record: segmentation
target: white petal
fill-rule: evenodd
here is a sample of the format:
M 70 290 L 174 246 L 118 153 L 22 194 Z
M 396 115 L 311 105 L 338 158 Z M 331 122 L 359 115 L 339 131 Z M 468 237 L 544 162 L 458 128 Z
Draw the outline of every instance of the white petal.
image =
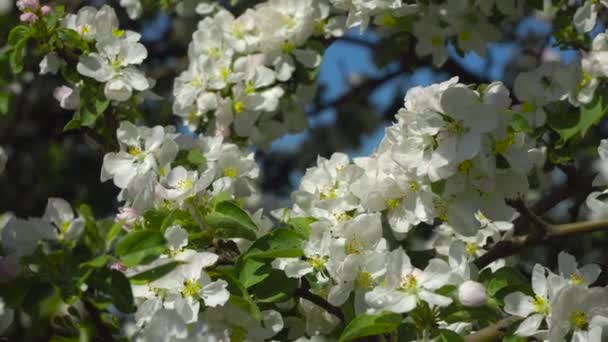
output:
M 535 334 L 540 326 L 544 318 L 541 314 L 536 314 L 531 316 L 526 319 L 520 324 L 515 332 L 515 335 L 522 336 L 531 336 Z
M 526 317 L 535 311 L 532 297 L 526 295 L 520 292 L 515 292 L 507 295 L 504 299 L 505 304 L 504 308 L 505 312 L 521 317 Z
M 215 281 L 208 284 L 203 287 L 199 294 L 204 301 L 206 306 L 214 307 L 224 305 L 228 300 L 230 296 L 229 292 L 226 288 L 228 284 L 226 281 L 220 279 L 220 280 Z

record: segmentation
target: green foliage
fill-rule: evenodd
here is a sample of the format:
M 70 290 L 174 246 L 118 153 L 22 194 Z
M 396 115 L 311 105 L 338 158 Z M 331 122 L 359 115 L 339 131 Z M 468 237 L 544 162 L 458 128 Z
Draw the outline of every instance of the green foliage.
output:
M 577 136 L 584 137 L 590 128 L 598 123 L 605 115 L 608 110 L 608 104 L 605 89 L 597 89 L 596 94 L 592 102 L 581 106 L 579 111 L 574 112 L 565 104 L 561 102 L 550 107 L 548 114 L 547 120 L 550 127 L 559 134 L 560 140 L 557 144 L 558 148 L 566 144 L 568 141 Z
M 166 250 L 166 241 L 162 233 L 156 230 L 145 229 L 145 230 L 134 231 L 126 235 L 116 246 L 115 252 L 125 266 L 129 267 L 141 264 L 149 263 L 153 261 Z
M 239 237 L 251 240 L 256 240 L 256 235 L 257 227 L 247 212 L 241 208 L 233 201 L 224 201 L 217 203 L 210 213 L 204 217 L 204 221 L 212 227 L 216 237 L 226 238 Z
M 289 257 L 299 257 L 303 255 L 302 246 L 302 241 L 299 235 L 287 229 L 277 229 L 256 240 L 254 243 L 244 255 L 243 258 L 270 259 Z
M 173 261 L 153 268 L 139 273 L 134 275 L 129 278 L 132 284 L 139 285 L 146 284 L 162 277 L 166 275 L 173 270 L 182 263 L 181 262 Z
M 267 277 L 253 287 L 252 292 L 258 303 L 273 303 L 285 301 L 293 297 L 294 294 L 299 285 L 299 280 L 294 278 L 288 278 L 284 272 L 277 270 L 270 270 Z
M 402 319 L 401 315 L 394 313 L 385 312 L 374 315 L 365 314 L 356 316 L 346 327 L 340 336 L 339 341 L 341 342 L 354 340 L 358 338 L 385 334 L 395 331 L 401 323 Z

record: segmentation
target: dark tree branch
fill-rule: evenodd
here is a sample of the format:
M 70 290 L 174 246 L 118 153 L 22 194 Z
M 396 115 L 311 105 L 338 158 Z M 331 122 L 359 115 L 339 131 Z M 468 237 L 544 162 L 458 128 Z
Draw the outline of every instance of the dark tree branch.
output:
M 336 307 L 332 305 L 323 298 L 311 292 L 305 288 L 298 288 L 293 296 L 305 299 L 317 305 L 341 320 L 344 321 L 344 315 L 340 309 L 340 308 Z
M 480 269 L 501 258 L 507 257 L 518 253 L 524 249 L 533 246 L 545 243 L 554 239 L 558 239 L 600 231 L 608 230 L 608 220 L 602 220 L 598 221 L 592 221 L 580 222 L 557 225 L 550 225 L 550 229 L 545 230 L 543 233 L 532 233 L 527 235 L 515 236 L 509 239 L 500 241 L 493 246 L 487 253 L 481 256 L 474 261 L 475 265 Z
M 513 324 L 520 320 L 521 318 L 511 316 L 503 319 L 495 323 L 476 332 L 465 337 L 465 342 L 488 342 L 501 341 L 509 327 Z

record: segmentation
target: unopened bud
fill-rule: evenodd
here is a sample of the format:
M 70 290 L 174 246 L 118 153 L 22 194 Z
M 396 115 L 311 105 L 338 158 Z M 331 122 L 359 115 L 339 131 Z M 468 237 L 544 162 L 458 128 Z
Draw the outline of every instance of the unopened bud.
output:
M 43 16 L 48 15 L 52 10 L 51 6 L 45 5 L 41 7 L 40 11 Z
M 486 290 L 483 285 L 479 283 L 474 281 L 469 280 L 462 283 L 459 287 L 458 292 L 458 296 L 460 303 L 467 307 L 477 307 L 485 305 L 487 299 L 487 295 Z
M 26 12 L 20 15 L 20 21 L 28 23 L 33 23 L 37 21 L 38 19 L 38 18 L 34 13 L 30 12 Z

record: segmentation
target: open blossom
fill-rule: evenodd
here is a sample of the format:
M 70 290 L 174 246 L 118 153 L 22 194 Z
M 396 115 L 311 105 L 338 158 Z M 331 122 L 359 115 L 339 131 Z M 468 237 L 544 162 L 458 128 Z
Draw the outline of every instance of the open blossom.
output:
M 419 300 L 426 302 L 430 305 L 442 307 L 450 304 L 452 299 L 433 292 L 449 282 L 450 274 L 450 269 L 447 263 L 440 259 L 433 259 L 429 261 L 429 265 L 423 270 L 415 268 L 411 263 L 406 253 L 400 248 L 390 252 L 387 264 L 387 270 L 384 281 L 379 282 L 379 285 L 365 295 L 365 302 L 374 310 L 380 311 L 385 310 L 397 313 L 404 313 L 413 310 L 416 306 Z

